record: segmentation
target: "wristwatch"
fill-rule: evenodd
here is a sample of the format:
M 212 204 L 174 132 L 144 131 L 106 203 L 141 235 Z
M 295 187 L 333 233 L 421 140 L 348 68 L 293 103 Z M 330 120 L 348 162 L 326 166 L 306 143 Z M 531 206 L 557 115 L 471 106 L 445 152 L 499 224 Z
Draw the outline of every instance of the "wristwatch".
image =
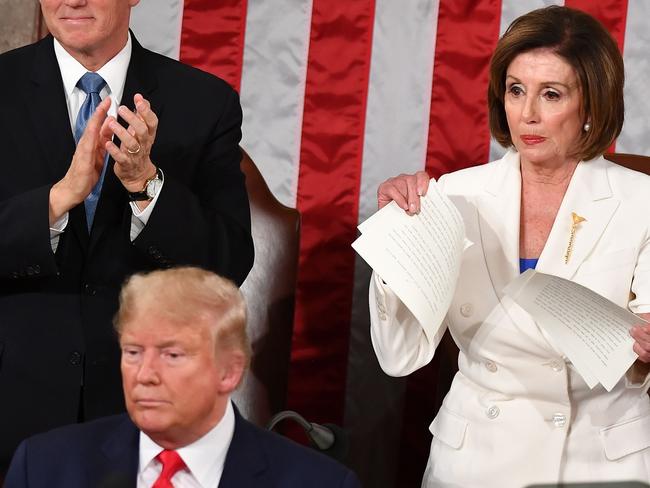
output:
M 143 201 L 153 199 L 156 195 L 162 184 L 163 180 L 163 175 L 161 169 L 156 167 L 156 171 L 155 175 L 148 179 L 146 181 L 141 191 L 135 192 L 127 192 L 129 201 Z

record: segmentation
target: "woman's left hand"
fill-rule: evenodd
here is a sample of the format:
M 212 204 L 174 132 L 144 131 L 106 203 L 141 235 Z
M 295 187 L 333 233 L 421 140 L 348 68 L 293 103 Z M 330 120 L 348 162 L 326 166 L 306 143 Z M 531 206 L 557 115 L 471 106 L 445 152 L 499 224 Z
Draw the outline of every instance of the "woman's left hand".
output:
M 645 363 L 650 363 L 650 324 L 640 324 L 635 326 L 630 330 L 630 334 L 635 341 L 633 348 L 634 352 L 639 356 L 639 360 Z M 646 321 L 650 318 L 650 314 L 641 314 Z

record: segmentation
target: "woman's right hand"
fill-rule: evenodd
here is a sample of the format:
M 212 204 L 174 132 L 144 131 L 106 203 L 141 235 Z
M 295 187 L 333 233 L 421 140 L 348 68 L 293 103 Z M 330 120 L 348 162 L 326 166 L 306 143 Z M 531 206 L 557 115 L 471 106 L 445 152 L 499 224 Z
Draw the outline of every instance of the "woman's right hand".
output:
M 388 179 L 379 185 L 377 192 L 379 210 L 393 200 L 410 215 L 418 214 L 420 210 L 420 196 L 424 196 L 427 191 L 430 179 L 428 175 L 425 171 L 420 171 L 412 175 L 403 174 Z

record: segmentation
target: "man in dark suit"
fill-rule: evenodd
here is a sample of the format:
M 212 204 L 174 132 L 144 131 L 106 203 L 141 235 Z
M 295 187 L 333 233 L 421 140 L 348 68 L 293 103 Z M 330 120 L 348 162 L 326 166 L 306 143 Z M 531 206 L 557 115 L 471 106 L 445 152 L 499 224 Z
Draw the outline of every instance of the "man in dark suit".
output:
M 62 425 L 125 411 L 118 366 L 119 350 L 111 324 L 121 283 L 133 272 L 190 264 L 213 270 L 241 284 L 253 264 L 249 209 L 244 179 L 240 169 L 241 110 L 236 92 L 222 80 L 142 48 L 128 29 L 130 10 L 139 0 L 40 0 L 44 17 L 53 36 L 0 56 L 0 142 L 2 146 L 0 189 L 0 446 L 0 480 L 17 444 L 28 435 Z
M 232 488 L 306 487 L 311 488 L 359 488 L 359 482 L 351 471 L 321 454 L 267 431 L 259 429 L 242 418 L 230 402 L 230 395 L 240 382 L 249 362 L 250 348 L 246 333 L 246 308 L 241 294 L 234 284 L 212 273 L 196 268 L 185 267 L 136 275 L 129 280 L 122 291 L 116 323 L 122 352 L 121 367 L 128 415 L 115 416 L 61 428 L 25 440 L 18 449 L 6 478 L 6 488 L 107 487 L 137 486 L 144 487 L 194 486 Z

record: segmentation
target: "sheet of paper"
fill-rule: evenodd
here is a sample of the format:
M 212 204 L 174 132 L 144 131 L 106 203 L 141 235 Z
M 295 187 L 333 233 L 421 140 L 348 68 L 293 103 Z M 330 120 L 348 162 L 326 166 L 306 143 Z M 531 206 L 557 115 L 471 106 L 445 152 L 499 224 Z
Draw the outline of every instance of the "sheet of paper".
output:
M 616 385 L 637 357 L 632 348 L 634 342 L 629 333 L 630 327 L 644 322 L 641 318 L 583 286 L 562 278 L 528 270 L 510 284 L 505 290 L 520 306 L 530 313 L 539 326 L 549 334 L 572 362 L 591 388 L 599 382 L 608 392 Z
M 359 226 L 362 235 L 351 245 L 357 252 L 391 288 L 425 328 L 426 335 L 435 334 L 442 322 L 451 302 L 459 272 L 462 252 L 466 245 L 462 217 L 451 201 L 440 192 L 432 179 L 427 195 L 421 198 L 421 211 L 417 215 L 409 216 L 393 202 L 380 210 Z

